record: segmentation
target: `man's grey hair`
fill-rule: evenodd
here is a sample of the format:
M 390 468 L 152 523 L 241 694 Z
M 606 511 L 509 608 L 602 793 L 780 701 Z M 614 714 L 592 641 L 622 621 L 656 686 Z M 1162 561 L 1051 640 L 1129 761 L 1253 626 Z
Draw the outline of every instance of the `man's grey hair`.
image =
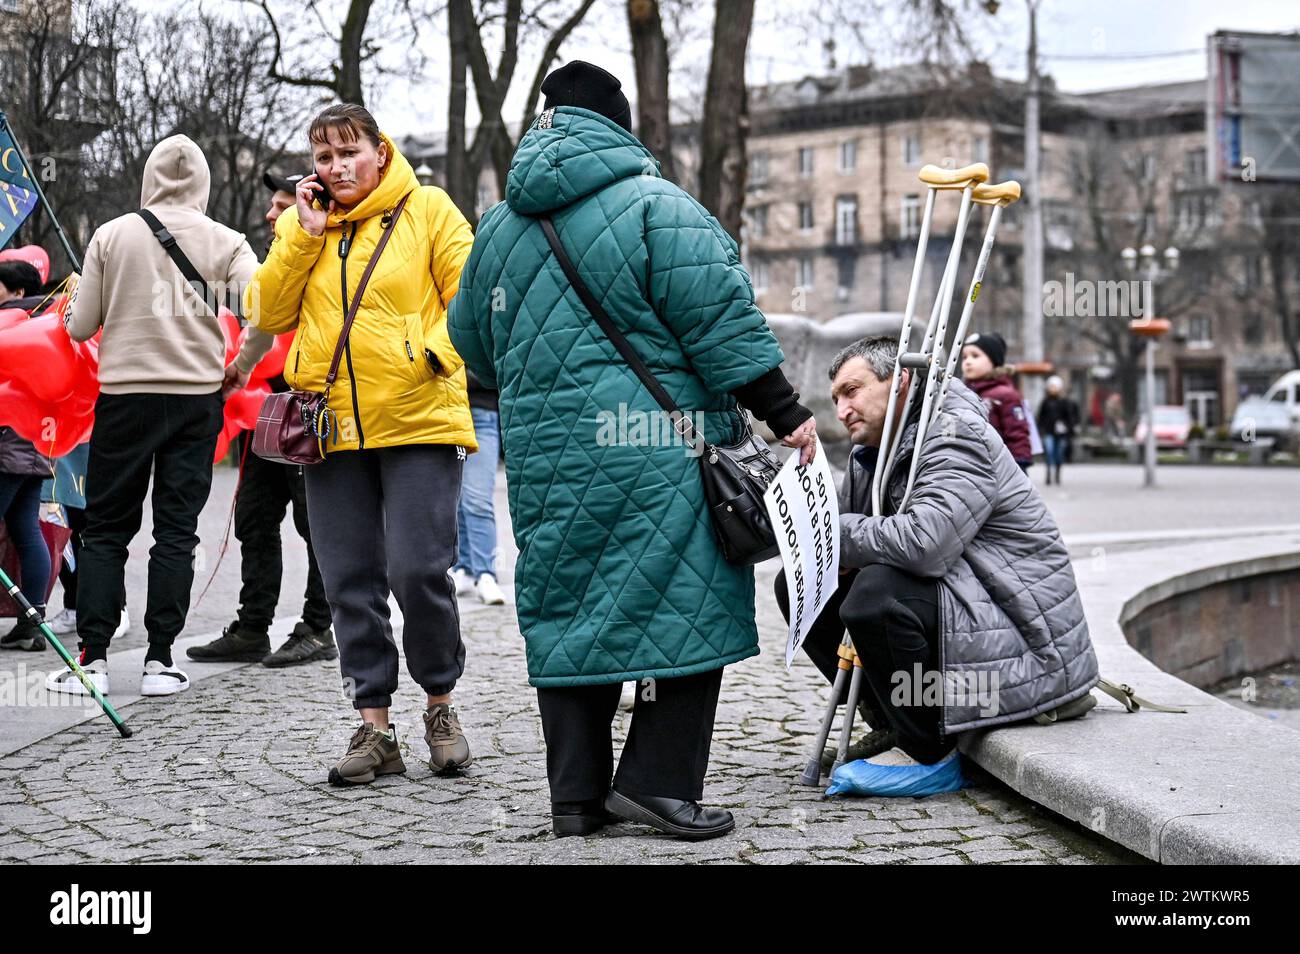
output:
M 898 353 L 898 337 L 879 335 L 861 339 L 843 348 L 832 361 L 829 370 L 829 379 L 833 381 L 845 363 L 854 358 L 864 359 L 878 380 L 885 381 L 892 377 L 896 358 Z

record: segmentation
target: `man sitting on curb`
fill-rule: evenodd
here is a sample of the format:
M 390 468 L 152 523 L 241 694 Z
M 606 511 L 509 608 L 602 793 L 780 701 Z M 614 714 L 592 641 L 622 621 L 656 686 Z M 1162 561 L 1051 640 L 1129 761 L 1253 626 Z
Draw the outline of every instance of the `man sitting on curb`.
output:
M 837 649 L 847 628 L 863 666 L 864 703 L 882 714 L 895 738 L 877 732 L 873 750 L 851 752 L 851 758 L 865 758 L 895 744 L 917 762 L 931 766 L 951 755 L 958 732 L 1023 720 L 1056 709 L 1058 718 L 1081 714 L 1092 702 L 1089 691 L 1098 681 L 1098 668 L 1067 550 L 1044 502 L 989 423 L 981 400 L 955 379 L 927 431 L 914 487 L 906 512 L 898 513 L 913 456 L 921 394 L 904 425 L 880 516 L 871 514 L 870 489 L 883 429 L 897 344 L 894 338 L 872 336 L 846 347 L 834 360 L 829 371 L 837 415 L 854 444 L 840 491 L 841 575 L 838 589 L 802 645 L 829 680 L 835 676 Z M 905 370 L 896 412 L 901 417 L 909 387 L 925 385 Z M 788 619 L 784 573 L 776 579 L 776 597 Z

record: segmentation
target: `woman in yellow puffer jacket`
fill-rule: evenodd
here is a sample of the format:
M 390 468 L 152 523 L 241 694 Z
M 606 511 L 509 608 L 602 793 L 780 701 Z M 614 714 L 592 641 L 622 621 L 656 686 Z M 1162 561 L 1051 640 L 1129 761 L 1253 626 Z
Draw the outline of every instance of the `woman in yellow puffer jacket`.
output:
M 332 610 L 345 688 L 364 721 L 328 778 L 338 785 L 366 783 L 381 775 L 405 771 L 388 711 L 397 684 L 398 654 L 392 637 L 387 600 L 390 586 L 404 614 L 403 643 L 408 669 L 429 697 L 424 719 L 432 769 L 441 774 L 469 765 L 470 750 L 451 704 L 451 691 L 463 671 L 465 653 L 449 569 L 456 557 L 457 506 L 464 456 L 476 448 L 463 364 L 446 332 L 446 312 L 473 240 L 469 224 L 442 189 L 420 186 L 410 165 L 363 107 L 347 104 L 324 109 L 307 130 L 316 172 L 298 182 L 295 206 L 279 216 L 271 249 L 246 291 L 245 312 L 255 326 L 274 335 L 298 329 L 285 363 L 285 380 L 296 390 L 323 391 L 347 307 L 385 229 L 395 229 L 364 291 L 328 402 L 337 424 L 325 442 L 325 461 L 304 469 L 312 542 Z M 322 186 L 329 191 L 325 209 L 319 204 Z M 393 213 L 404 196 L 408 201 L 395 221 Z

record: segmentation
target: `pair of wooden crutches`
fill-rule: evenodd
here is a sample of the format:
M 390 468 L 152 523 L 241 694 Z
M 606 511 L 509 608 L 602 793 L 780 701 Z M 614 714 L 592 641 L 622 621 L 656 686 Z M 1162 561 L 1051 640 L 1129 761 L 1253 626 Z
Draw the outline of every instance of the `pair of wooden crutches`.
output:
M 891 383 L 877 465 L 873 473 L 871 489 L 872 514 L 882 514 L 884 497 L 904 428 L 901 422 L 906 422 L 917 399 L 918 388 L 909 385 L 901 414 L 897 413 L 904 369 L 915 383 L 918 371 L 925 374 L 917 431 L 906 486 L 898 512 L 905 511 L 913 489 L 921 449 L 933 417 L 942 405 L 957 364 L 992 249 L 1002 209 L 1020 198 L 1021 186 L 1014 181 L 988 185 L 989 169 L 983 162 L 954 170 L 926 164 L 917 176 L 928 187 Z M 848 682 L 838 749 L 832 772 L 846 762 L 857 705 L 862 695 L 863 669 L 847 633 L 839 647 L 837 670 L 829 702 L 812 751 L 799 782 L 818 787 L 821 779 L 821 757 L 835 720 L 837 704 Z M 938 192 L 960 192 L 960 204 L 953 240 L 920 349 L 909 350 L 936 198 Z M 981 250 L 950 348 L 946 346 L 951 304 L 972 203 L 991 207 Z

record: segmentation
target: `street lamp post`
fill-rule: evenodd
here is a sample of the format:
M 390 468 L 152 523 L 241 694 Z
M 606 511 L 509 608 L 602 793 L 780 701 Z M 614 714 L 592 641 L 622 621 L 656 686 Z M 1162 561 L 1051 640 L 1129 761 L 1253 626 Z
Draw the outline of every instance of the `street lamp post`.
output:
M 1165 265 L 1161 267 L 1155 248 L 1147 243 L 1139 251 L 1127 246 L 1120 254 L 1124 265 L 1132 272 L 1144 274 L 1147 284 L 1144 299 L 1144 318 L 1130 320 L 1130 330 L 1146 339 L 1145 352 L 1146 402 L 1147 407 L 1144 455 L 1144 487 L 1152 488 L 1156 487 L 1156 468 L 1155 401 L 1156 397 L 1154 356 L 1156 340 L 1168 332 L 1171 326 L 1169 320 L 1156 317 L 1154 294 L 1155 285 L 1172 274 L 1179 266 L 1179 250 L 1171 245 L 1163 254 Z

